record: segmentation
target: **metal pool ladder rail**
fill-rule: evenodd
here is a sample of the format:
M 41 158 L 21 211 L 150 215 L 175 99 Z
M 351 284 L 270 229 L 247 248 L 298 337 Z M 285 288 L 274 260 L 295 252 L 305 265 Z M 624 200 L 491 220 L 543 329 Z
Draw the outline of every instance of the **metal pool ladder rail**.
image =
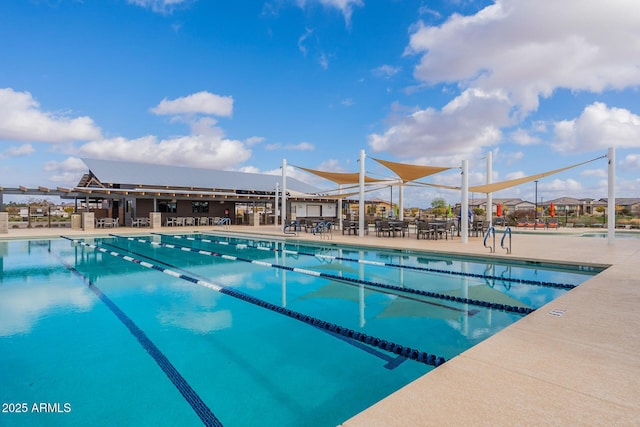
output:
M 488 247 L 489 248 L 491 253 L 495 253 L 495 228 L 492 226 L 490 226 L 485 234 L 483 243 L 484 247 Z M 487 246 L 487 241 L 490 235 L 494 236 L 493 237 L 493 242 L 491 246 Z
M 495 253 L 496 248 L 495 235 L 495 228 L 492 226 L 488 228 L 488 229 L 485 235 L 483 243 L 484 247 L 489 248 L 491 253 Z M 501 244 L 501 248 L 506 250 L 507 254 L 511 254 L 511 241 L 512 233 L 510 227 L 506 227 L 503 233 L 500 244 Z M 487 241 L 490 235 L 493 236 L 492 245 L 487 245 Z M 509 246 L 505 247 L 505 239 L 508 235 L 508 245 Z
M 507 254 L 511 254 L 511 240 L 512 234 L 511 229 L 510 227 L 506 227 L 503 233 L 503 235 L 501 241 L 501 247 L 507 251 Z M 504 242 L 505 244 L 505 239 L 507 236 L 507 234 L 509 238 L 508 243 L 508 247 L 505 247 Z
M 226 229 L 230 228 L 231 224 L 231 219 L 227 217 L 226 217 L 219 219 L 216 224 L 218 226 L 225 226 Z

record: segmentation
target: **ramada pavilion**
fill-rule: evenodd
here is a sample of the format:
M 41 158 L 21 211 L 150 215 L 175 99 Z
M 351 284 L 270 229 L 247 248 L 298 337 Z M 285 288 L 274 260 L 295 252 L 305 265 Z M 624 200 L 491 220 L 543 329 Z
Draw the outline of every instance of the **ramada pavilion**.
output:
M 66 200 L 75 200 L 77 212 L 92 212 L 95 220 L 109 218 L 117 221 L 117 225 L 128 226 L 135 225 L 137 220 L 149 218 L 151 213 L 160 213 L 161 226 L 172 225 L 173 218 L 187 218 L 194 223 L 182 225 L 211 225 L 220 218 L 229 218 L 234 225 L 256 225 L 275 224 L 281 176 L 273 175 L 170 166 L 110 160 L 82 159 L 89 169 L 75 188 L 69 189 L 64 188 L 50 189 L 42 187 L 30 189 L 24 187 L 0 189 L 0 194 L 41 195 L 58 196 Z M 314 217 L 336 219 L 337 215 L 337 202 L 335 198 L 318 196 L 321 190 L 293 178 L 288 178 L 286 182 L 287 218 Z

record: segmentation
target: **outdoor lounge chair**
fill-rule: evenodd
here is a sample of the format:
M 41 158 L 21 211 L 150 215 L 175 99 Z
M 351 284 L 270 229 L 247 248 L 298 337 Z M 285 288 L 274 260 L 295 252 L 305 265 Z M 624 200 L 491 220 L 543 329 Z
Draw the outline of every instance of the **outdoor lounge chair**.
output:
M 550 218 L 546 223 L 546 227 L 547 229 L 552 228 L 558 229 L 559 225 L 559 222 L 557 218 Z

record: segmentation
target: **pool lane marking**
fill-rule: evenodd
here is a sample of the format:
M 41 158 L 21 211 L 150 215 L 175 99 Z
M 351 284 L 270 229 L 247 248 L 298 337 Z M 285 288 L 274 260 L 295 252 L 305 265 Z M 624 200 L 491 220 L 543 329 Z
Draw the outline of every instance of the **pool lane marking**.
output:
M 353 339 L 335 333 L 325 329 L 314 326 L 320 331 L 328 334 L 335 338 L 340 340 L 360 350 L 368 353 L 386 362 L 383 366 L 384 368 L 392 370 L 398 367 L 398 366 L 408 359 L 406 357 L 399 355 L 392 357 L 385 353 Z M 111 247 L 131 253 L 135 255 L 151 259 L 155 262 L 161 264 L 178 271 L 182 271 L 188 274 L 193 274 L 193 273 L 159 260 L 151 258 L 145 255 L 127 248 L 122 248 L 114 244 L 102 242 L 102 245 Z M 450 307 L 444 306 L 442 306 L 448 308 Z
M 136 339 L 144 349 L 154 360 L 188 403 L 202 421 L 205 426 L 218 427 L 222 427 L 222 424 L 187 381 L 178 371 L 164 354 L 135 322 L 125 313 L 93 282 L 74 267 L 66 262 L 59 256 L 49 250 L 49 252 L 53 255 L 70 271 L 84 282 L 87 286 L 110 310 L 123 324 Z
M 285 254 L 310 256 L 330 260 L 338 260 L 352 262 L 369 265 L 390 267 L 442 274 L 463 276 L 491 280 L 496 280 L 506 282 L 512 282 L 522 284 L 526 284 L 563 289 L 573 289 L 578 285 L 538 281 L 526 279 L 510 278 L 492 275 L 431 268 L 369 260 L 364 260 L 353 258 L 311 253 L 284 249 L 272 248 L 266 248 L 258 246 L 243 244 L 232 244 L 228 242 L 217 240 L 189 237 L 159 233 L 151 233 L 151 234 L 179 239 L 182 239 L 222 245 L 233 246 L 240 248 L 248 248 L 266 251 L 272 251 L 281 252 Z
M 535 310 L 529 307 L 514 306 L 486 301 L 454 296 L 428 291 L 411 288 L 407 288 L 399 286 L 342 276 L 276 264 L 208 251 L 181 245 L 158 242 L 148 240 L 137 237 L 129 237 L 110 234 L 110 236 L 152 245 L 158 247 L 162 247 L 200 254 L 210 256 L 222 258 L 228 260 L 245 262 L 257 265 L 286 270 L 323 278 L 344 282 L 361 284 L 374 288 L 378 288 L 428 297 L 509 312 L 520 314 L 529 314 Z M 442 306 L 452 310 L 464 312 L 467 317 L 477 313 L 466 310 L 452 307 Z M 426 304 L 437 305 L 428 301 L 419 301 Z
M 384 350 L 389 351 L 424 364 L 437 367 L 446 362 L 445 358 L 409 347 L 400 345 L 380 338 L 354 331 L 333 323 L 329 322 L 264 301 L 231 288 L 221 286 L 164 268 L 114 251 L 110 251 L 96 244 L 90 244 L 80 240 L 65 236 L 60 236 L 70 241 L 122 259 L 178 278 L 189 282 L 215 290 L 219 292 L 283 315 L 310 325 L 327 330 L 333 333 L 347 337 Z

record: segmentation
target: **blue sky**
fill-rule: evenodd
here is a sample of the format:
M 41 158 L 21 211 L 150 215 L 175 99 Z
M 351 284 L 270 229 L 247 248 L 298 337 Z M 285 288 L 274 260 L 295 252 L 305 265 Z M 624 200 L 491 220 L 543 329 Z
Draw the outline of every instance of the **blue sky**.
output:
M 469 160 L 471 186 L 485 183 L 486 154 L 493 152 L 493 182 L 539 173 L 599 157 L 611 146 L 616 147 L 616 196 L 640 198 L 640 2 L 576 0 L 439 0 L 275 0 L 217 1 L 195 0 L 4 0 L 0 8 L 0 187 L 74 187 L 86 169 L 80 159 L 85 157 L 279 174 L 283 157 L 291 165 L 342 172 L 358 172 L 358 153 L 391 161 L 438 166 L 459 166 L 463 159 Z M 561 196 L 607 198 L 607 163 L 605 158 L 538 181 L 538 199 L 550 200 Z M 405 189 L 405 205 L 427 207 L 436 196 L 457 202 L 460 194 L 450 190 L 409 188 Z M 495 198 L 517 197 L 534 201 L 534 183 L 494 193 Z M 424 178 L 423 182 L 460 186 L 459 169 Z M 327 190 L 335 185 L 291 167 L 290 174 Z M 393 173 L 367 158 L 368 175 L 389 178 Z M 389 189 L 378 195 L 387 199 Z

